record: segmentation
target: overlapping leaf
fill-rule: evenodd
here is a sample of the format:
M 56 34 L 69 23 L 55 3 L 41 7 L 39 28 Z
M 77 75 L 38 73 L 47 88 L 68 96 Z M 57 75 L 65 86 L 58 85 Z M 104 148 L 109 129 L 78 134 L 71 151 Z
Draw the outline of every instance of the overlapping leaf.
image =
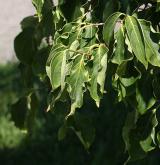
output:
M 103 29 L 103 38 L 106 44 L 109 45 L 110 41 L 111 42 L 113 35 L 115 27 L 116 24 L 120 16 L 124 14 L 123 13 L 117 12 L 115 13 L 108 18 L 105 22 Z
M 67 80 L 68 86 L 69 84 L 68 91 L 69 92 L 71 99 L 71 110 L 70 115 L 73 114 L 74 114 L 76 108 L 80 108 L 82 106 L 83 102 L 83 95 L 84 91 L 83 87 L 85 86 L 85 82 L 87 82 L 89 81 L 89 77 L 88 72 L 85 68 L 84 55 L 81 55 L 77 57 L 73 65 L 71 73 L 68 79 Z
M 151 37 L 151 26 L 150 22 L 148 22 L 144 20 L 138 20 L 142 30 L 145 44 L 145 49 L 146 57 L 149 63 L 150 62 L 152 65 L 160 67 L 160 54 L 159 49 L 160 51 L 160 45 L 159 47 L 158 43 L 154 42 L 154 41 Z
M 89 87 L 90 91 L 91 97 L 95 100 L 97 105 L 99 106 L 100 98 L 99 94 L 98 93 L 98 85 L 100 85 L 100 91 L 102 95 L 104 91 L 105 74 L 107 67 L 107 55 L 108 49 L 104 46 L 106 45 L 100 45 L 94 55 L 93 64 L 93 69 L 90 82 L 90 89 Z

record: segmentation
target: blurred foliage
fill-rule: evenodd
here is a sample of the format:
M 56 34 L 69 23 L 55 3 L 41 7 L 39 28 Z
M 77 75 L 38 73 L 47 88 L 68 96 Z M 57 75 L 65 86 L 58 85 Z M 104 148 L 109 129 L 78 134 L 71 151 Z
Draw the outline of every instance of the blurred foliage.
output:
M 9 108 L 19 97 L 22 91 L 22 84 L 19 80 L 20 74 L 16 64 L 8 63 L 8 64 L 0 66 L 0 149 L 7 148 L 12 148 L 16 146 L 20 143 L 23 138 L 23 135 L 19 129 L 15 127 L 14 122 L 10 120 L 11 116 L 10 118 Z

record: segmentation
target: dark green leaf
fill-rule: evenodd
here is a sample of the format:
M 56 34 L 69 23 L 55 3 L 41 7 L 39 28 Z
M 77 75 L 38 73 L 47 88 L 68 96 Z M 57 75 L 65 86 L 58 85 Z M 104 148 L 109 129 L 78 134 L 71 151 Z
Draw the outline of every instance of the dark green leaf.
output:
M 34 33 L 33 29 L 27 28 L 16 37 L 14 43 L 14 47 L 16 54 L 17 57 L 22 63 L 27 64 L 31 64 L 36 51 L 34 37 Z

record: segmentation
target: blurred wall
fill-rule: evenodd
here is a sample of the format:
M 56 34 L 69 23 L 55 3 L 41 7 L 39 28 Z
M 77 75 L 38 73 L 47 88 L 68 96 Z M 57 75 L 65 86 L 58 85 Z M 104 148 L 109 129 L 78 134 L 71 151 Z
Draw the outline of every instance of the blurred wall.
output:
M 31 0 L 0 0 L 0 63 L 4 63 L 11 60 L 15 59 L 15 55 L 14 51 L 13 42 L 15 37 L 20 31 L 20 21 L 25 17 L 31 15 L 33 15 L 35 11 L 34 12 L 34 8 L 31 2 Z

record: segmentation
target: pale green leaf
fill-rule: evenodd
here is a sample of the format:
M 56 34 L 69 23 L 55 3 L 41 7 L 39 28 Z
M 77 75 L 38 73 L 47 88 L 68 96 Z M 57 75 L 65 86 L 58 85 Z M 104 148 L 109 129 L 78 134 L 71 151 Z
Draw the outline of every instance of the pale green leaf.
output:
M 55 55 L 52 60 L 51 63 L 50 67 L 51 71 L 50 75 L 51 74 L 50 80 L 51 78 L 51 83 L 53 90 L 57 89 L 60 85 L 62 90 L 63 89 L 65 85 L 65 79 L 67 71 L 66 62 L 66 51 L 61 51 L 56 54 Z
M 71 44 L 69 50 L 70 48 L 70 54 L 69 52 L 71 58 L 75 53 L 79 46 L 80 45 L 78 40 L 76 40 Z
M 105 45 L 101 44 L 95 52 L 93 62 L 93 67 L 90 83 L 90 89 L 89 87 L 91 97 L 96 101 L 97 106 L 99 106 L 100 98 L 99 94 L 98 93 L 98 83 L 100 86 L 100 91 L 102 95 L 104 91 L 104 84 L 106 75 L 105 74 L 107 67 L 107 54 L 108 50 Z

